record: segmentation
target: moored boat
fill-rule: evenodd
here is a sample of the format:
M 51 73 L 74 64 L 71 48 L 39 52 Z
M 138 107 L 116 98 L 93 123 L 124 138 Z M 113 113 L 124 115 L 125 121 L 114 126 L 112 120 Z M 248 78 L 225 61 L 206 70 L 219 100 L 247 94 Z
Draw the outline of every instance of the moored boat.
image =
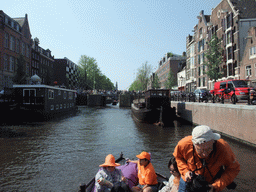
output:
M 76 112 L 77 109 L 76 104 L 76 91 L 74 90 L 63 88 L 57 86 L 53 86 L 45 85 L 38 83 L 30 84 L 13 85 L 13 88 L 10 89 L 12 93 L 8 96 L 8 100 L 1 103 L 2 108 L 5 112 L 4 116 L 9 117 L 15 117 L 15 121 L 28 121 L 47 120 L 52 118 L 60 114 L 60 115 L 72 112 Z
M 131 108 L 133 115 L 137 121 L 141 122 L 152 123 L 159 123 L 162 125 L 166 125 L 170 123 L 176 118 L 175 109 L 170 106 L 169 90 L 167 89 L 151 89 L 147 91 L 146 90 L 144 98 L 138 98 L 133 101 Z

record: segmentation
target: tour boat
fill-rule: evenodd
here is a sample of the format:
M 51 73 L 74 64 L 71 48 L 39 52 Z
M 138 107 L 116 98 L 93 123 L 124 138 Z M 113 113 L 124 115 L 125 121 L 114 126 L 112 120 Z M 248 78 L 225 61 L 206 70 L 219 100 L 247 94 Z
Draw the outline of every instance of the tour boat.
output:
M 175 109 L 170 106 L 172 104 L 170 103 L 169 90 L 167 89 L 151 89 L 146 91 L 144 97 L 142 98 L 138 98 L 134 100 L 131 107 L 132 113 L 135 119 L 140 122 L 153 123 L 157 123 L 162 125 L 166 125 L 170 123 L 174 120 L 176 116 Z
M 135 163 L 130 162 L 128 163 L 125 158 L 124 158 L 122 153 L 121 153 L 119 158 L 117 160 L 116 158 L 116 163 L 123 161 L 124 161 L 124 164 L 117 167 L 116 168 L 121 170 L 124 176 L 127 180 L 128 181 L 128 185 L 130 189 L 138 184 L 138 179 L 137 174 L 138 176 L 137 164 Z M 86 184 L 82 184 L 81 183 L 79 192 L 96 192 L 95 183 L 95 178 L 93 178 Z M 161 188 L 163 184 L 163 181 L 168 181 L 168 178 L 158 173 L 156 173 L 159 184 L 158 183 L 159 188 Z M 102 169 L 101 167 L 100 169 Z M 96 173 L 95 174 L 96 176 Z

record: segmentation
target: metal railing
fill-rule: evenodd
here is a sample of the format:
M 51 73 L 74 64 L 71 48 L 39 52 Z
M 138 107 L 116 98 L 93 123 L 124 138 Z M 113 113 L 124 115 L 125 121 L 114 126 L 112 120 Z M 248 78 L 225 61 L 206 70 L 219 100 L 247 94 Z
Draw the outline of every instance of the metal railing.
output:
M 206 94 L 206 95 L 199 93 L 199 95 L 196 95 L 192 92 L 189 93 L 185 92 L 176 93 L 172 95 L 171 96 L 171 101 L 191 102 L 203 102 L 208 103 L 206 102 L 217 103 L 223 103 L 221 104 L 229 103 L 236 104 L 237 102 L 236 93 L 235 95 L 235 90 L 225 89 L 225 90 L 220 92 L 217 94 L 214 93 L 214 92 L 211 94 Z M 243 101 L 247 101 L 247 105 L 256 105 L 256 89 L 252 89 L 248 88 L 247 98 L 248 99 Z M 233 92 L 232 93 L 232 94 L 229 93 Z

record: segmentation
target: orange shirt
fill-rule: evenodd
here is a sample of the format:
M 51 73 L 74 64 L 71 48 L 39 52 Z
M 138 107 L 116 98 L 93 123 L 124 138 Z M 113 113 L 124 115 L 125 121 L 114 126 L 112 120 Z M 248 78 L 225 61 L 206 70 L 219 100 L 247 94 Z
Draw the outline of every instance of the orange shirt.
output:
M 158 184 L 157 177 L 157 176 L 154 169 L 153 165 L 150 163 L 145 167 L 140 165 L 139 161 L 138 163 L 138 172 L 139 184 L 144 185 L 154 185 Z
M 178 168 L 184 181 L 185 181 L 185 173 L 188 171 L 193 171 L 199 169 L 201 169 L 195 172 L 205 176 L 207 182 L 211 183 L 212 179 L 218 172 L 222 166 L 226 167 L 224 172 L 219 179 L 216 179 L 212 185 L 217 191 L 221 191 L 228 185 L 233 181 L 238 174 L 240 170 L 240 164 L 236 161 L 235 156 L 227 142 L 226 143 L 223 139 L 219 139 L 216 143 L 216 150 L 211 157 L 207 158 L 206 162 L 208 169 L 206 167 L 204 168 L 198 156 L 196 151 L 193 147 L 192 136 L 188 136 L 179 141 L 177 146 L 176 146 L 173 154 L 175 157 L 177 162 Z

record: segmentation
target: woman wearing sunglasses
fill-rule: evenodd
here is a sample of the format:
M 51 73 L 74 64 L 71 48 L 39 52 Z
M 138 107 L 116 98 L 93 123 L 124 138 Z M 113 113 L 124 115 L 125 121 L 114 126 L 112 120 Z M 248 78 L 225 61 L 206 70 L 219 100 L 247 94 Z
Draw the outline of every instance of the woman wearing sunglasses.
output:
M 177 164 L 174 156 L 172 156 L 168 164 L 168 170 L 169 168 L 171 175 L 172 173 L 171 178 L 170 176 L 168 183 L 158 192 L 178 192 L 180 178 L 180 174 L 178 170 Z

